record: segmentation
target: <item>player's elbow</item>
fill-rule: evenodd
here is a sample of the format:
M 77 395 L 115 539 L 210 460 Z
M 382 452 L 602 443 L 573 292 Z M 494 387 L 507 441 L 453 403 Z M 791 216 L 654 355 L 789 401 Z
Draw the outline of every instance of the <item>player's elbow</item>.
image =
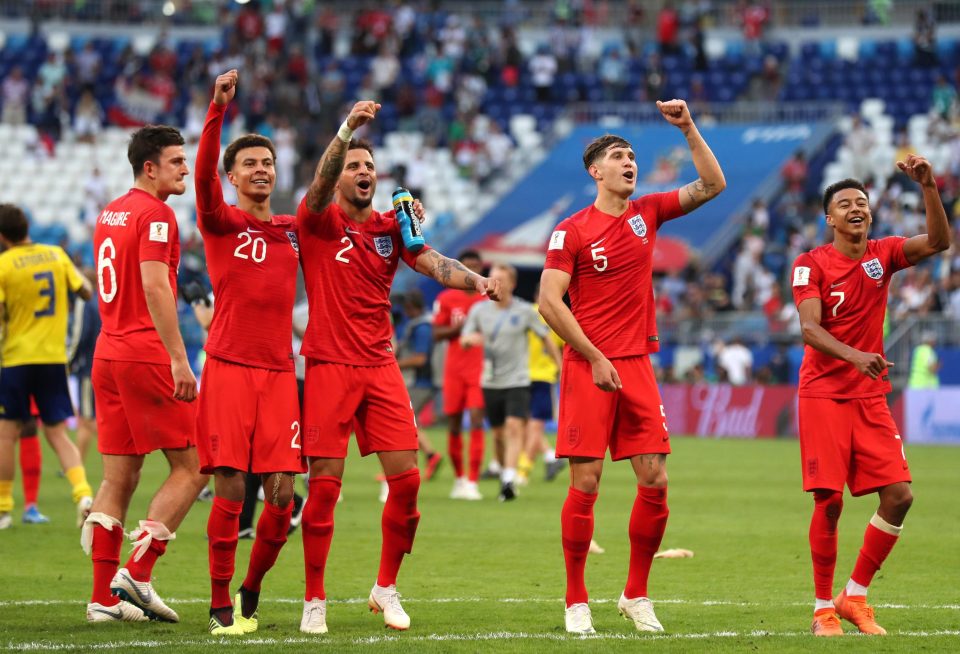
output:
M 811 320 L 801 321 L 801 333 L 804 343 L 808 345 L 814 345 L 816 330 L 819 326 L 819 324 Z

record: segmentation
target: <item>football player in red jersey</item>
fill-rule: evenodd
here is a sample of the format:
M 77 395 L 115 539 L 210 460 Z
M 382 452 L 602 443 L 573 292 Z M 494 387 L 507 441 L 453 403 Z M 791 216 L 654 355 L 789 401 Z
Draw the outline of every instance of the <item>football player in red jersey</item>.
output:
M 353 131 L 374 119 L 380 105 L 370 101 L 356 102 L 319 162 L 315 176 L 298 210 L 302 260 L 310 314 L 301 352 L 306 357 L 303 446 L 310 468 L 309 495 L 303 516 L 306 589 L 301 632 L 326 633 L 326 605 L 323 577 L 333 530 L 333 511 L 338 499 L 350 432 L 355 430 L 361 455 L 378 454 L 390 490 L 382 515 L 382 548 L 379 572 L 368 601 L 371 610 L 383 613 L 387 627 L 407 630 L 411 621 L 399 602 L 395 579 L 405 553 L 410 553 L 419 519 L 417 504 L 420 476 L 417 466 L 417 430 L 410 400 L 392 348 L 389 290 L 400 261 L 446 286 L 498 297 L 499 285 L 426 246 L 414 254 L 404 246 L 395 212 L 375 212 L 371 206 L 378 176 L 370 143 L 353 139 Z
M 177 320 L 176 287 L 180 248 L 176 215 L 165 202 L 170 195 L 183 195 L 188 168 L 181 134 L 170 126 L 147 126 L 132 134 L 127 154 L 135 177 L 133 188 L 106 206 L 97 219 L 94 235 L 102 329 L 95 348 L 92 378 L 97 404 L 98 447 L 103 459 L 103 480 L 83 529 L 82 544 L 92 555 L 94 575 L 92 597 L 86 611 L 89 621 L 137 621 L 149 618 L 177 622 L 179 616 L 158 597 L 151 585 L 151 570 L 208 478 L 201 474 L 195 443 L 196 413 L 196 380 L 188 362 Z M 124 567 L 117 570 L 123 535 L 123 523 L 146 454 L 161 449 L 170 465 L 170 473 L 150 503 L 146 518 L 131 535 L 136 541 L 133 554 Z
M 257 631 L 257 609 L 262 579 L 274 564 L 286 539 L 293 506 L 294 474 L 306 471 L 301 454 L 300 413 L 291 342 L 299 251 L 295 216 L 271 214 L 270 197 L 276 180 L 274 144 L 264 136 L 249 133 L 230 144 L 223 155 L 228 179 L 237 188 L 238 206 L 225 204 L 217 166 L 224 113 L 237 91 L 238 71 L 232 70 L 218 76 L 197 153 L 196 178 L 198 226 L 202 234 L 215 300 L 198 405 L 197 439 L 202 471 L 215 475 L 215 494 L 207 528 L 212 592 L 209 627 L 212 635 L 240 635 Z M 236 606 L 232 605 L 229 587 L 232 578 L 247 474 L 262 475 L 265 499 L 245 579 L 238 592 Z
M 483 499 L 477 485 L 484 454 L 484 400 L 480 381 L 483 365 L 483 347 L 462 348 L 459 338 L 466 317 L 472 305 L 487 298 L 474 290 L 447 289 L 439 293 L 435 301 L 433 328 L 435 341 L 448 340 L 449 344 L 445 360 L 442 392 L 444 413 L 448 419 L 448 450 L 454 468 L 455 482 L 450 495 L 452 499 L 475 500 Z M 474 250 L 464 250 L 457 259 L 467 268 L 478 274 L 483 270 L 481 256 Z M 470 432 L 468 473 L 464 474 L 462 427 L 464 409 L 469 412 Z
M 582 163 L 597 185 L 597 198 L 592 205 L 560 222 L 550 239 L 541 284 L 539 310 L 550 326 L 566 343 L 561 378 L 557 455 L 570 458 L 571 486 L 561 513 L 562 540 L 567 576 L 565 625 L 570 633 L 594 633 L 583 572 L 593 532 L 593 507 L 597 497 L 604 456 L 609 447 L 613 460 L 629 459 L 636 473 L 638 491 L 629 523 L 631 550 L 627 584 L 618 604 L 619 611 L 642 631 L 663 631 L 646 593 L 651 560 L 661 541 L 668 517 L 666 458 L 670 448 L 665 416 L 648 354 L 659 350 L 652 282 L 652 258 L 658 230 L 662 223 L 690 212 L 719 194 L 726 187 L 722 169 L 694 124 L 685 101 L 656 102 L 664 118 L 685 135 L 699 179 L 682 188 L 629 200 L 636 187 L 638 169 L 631 145 L 621 137 L 606 134 L 586 147 Z M 569 290 L 571 307 L 564 305 L 563 295 Z
M 867 587 L 897 541 L 912 500 L 911 479 L 900 435 L 884 397 L 891 391 L 883 345 L 883 326 L 891 275 L 949 248 L 950 229 L 930 164 L 922 157 L 911 155 L 897 164 L 900 170 L 920 184 L 925 202 L 927 233 L 911 237 L 867 238 L 872 219 L 867 193 L 860 182 L 849 178 L 826 187 L 823 200 L 826 223 L 834 229 L 834 241 L 799 256 L 793 266 L 792 286 L 806 348 L 799 375 L 799 429 L 804 490 L 813 493 L 815 506 L 809 532 L 815 584 L 815 610 L 811 631 L 818 636 L 842 636 L 841 617 L 868 634 L 884 634 L 866 600 Z M 878 492 L 880 506 L 870 520 L 851 578 L 842 592 L 833 599 L 833 581 L 838 542 L 837 527 L 842 508 L 845 483 L 855 497 Z

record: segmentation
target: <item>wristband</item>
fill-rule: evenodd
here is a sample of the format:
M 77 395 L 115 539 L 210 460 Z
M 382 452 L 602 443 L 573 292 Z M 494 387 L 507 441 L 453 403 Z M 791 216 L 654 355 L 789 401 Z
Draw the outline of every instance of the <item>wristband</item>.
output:
M 353 136 L 354 130 L 350 129 L 346 120 L 345 120 L 338 129 L 337 136 L 342 142 L 349 143 Z

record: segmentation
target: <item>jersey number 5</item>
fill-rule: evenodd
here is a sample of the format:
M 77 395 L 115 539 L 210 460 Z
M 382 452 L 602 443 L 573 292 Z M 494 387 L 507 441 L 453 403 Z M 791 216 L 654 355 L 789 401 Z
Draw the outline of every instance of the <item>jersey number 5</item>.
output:
M 843 304 L 845 297 L 844 292 L 840 291 L 830 292 L 831 297 L 835 296 L 839 297 L 839 301 L 837 303 L 832 309 L 832 315 L 836 318 L 838 311 L 839 307 Z
M 608 259 L 606 255 L 602 254 L 605 248 L 603 247 L 596 247 L 591 249 L 591 253 L 592 259 L 596 262 L 593 267 L 599 272 L 602 272 L 606 270 L 608 266 Z

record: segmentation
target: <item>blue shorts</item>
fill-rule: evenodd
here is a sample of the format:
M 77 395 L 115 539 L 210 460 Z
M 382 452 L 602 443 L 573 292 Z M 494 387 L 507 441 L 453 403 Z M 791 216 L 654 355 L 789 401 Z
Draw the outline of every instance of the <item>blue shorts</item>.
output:
M 74 415 L 68 386 L 66 365 L 62 364 L 29 364 L 19 366 L 3 367 L 0 371 L 0 419 L 25 421 L 31 418 L 30 397 L 34 397 L 42 421 L 46 424 L 57 424 Z
M 554 418 L 552 387 L 551 383 L 540 381 L 535 381 L 531 383 L 530 402 L 530 417 L 533 419 L 548 422 Z

